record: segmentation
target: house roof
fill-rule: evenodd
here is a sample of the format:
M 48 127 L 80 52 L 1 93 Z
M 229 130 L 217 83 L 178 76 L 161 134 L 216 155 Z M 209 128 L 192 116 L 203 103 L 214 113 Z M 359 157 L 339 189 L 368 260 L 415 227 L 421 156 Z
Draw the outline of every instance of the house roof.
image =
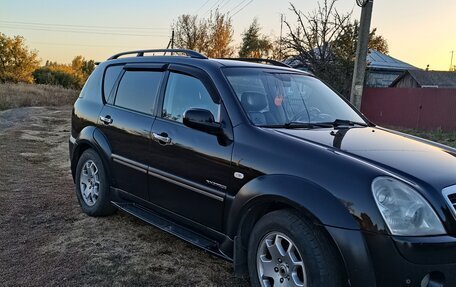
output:
M 368 68 L 373 69 L 397 70 L 403 71 L 408 70 L 417 70 L 419 69 L 409 64 L 387 55 L 373 49 L 370 49 L 367 58 Z
M 370 49 L 367 58 L 367 66 L 369 69 L 384 70 L 395 71 L 399 71 L 414 70 L 418 68 L 409 64 L 387 55 L 373 49 Z M 301 62 L 297 56 L 295 56 L 285 60 L 284 63 L 285 63 L 293 67 L 300 68 L 304 68 L 305 70 L 306 65 Z
M 419 86 L 423 87 L 424 86 L 435 86 L 441 88 L 456 88 L 456 72 L 442 71 L 435 71 L 413 70 L 408 70 L 407 72 L 397 78 L 390 86 L 395 86 L 397 82 L 398 82 L 408 74 L 417 82 Z

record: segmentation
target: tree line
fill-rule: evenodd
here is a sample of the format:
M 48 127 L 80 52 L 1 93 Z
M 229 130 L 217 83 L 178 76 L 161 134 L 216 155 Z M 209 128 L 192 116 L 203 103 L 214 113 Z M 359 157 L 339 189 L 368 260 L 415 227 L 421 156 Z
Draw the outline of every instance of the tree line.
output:
M 282 38 L 265 35 L 257 19 L 253 19 L 250 25 L 241 35 L 241 43 L 236 47 L 234 43 L 234 35 L 233 20 L 229 14 L 225 14 L 216 9 L 208 18 L 201 18 L 196 15 L 185 14 L 178 17 L 172 25 L 175 32 L 174 44 L 176 48 L 191 49 L 202 53 L 211 58 L 227 58 L 234 57 L 267 58 L 287 62 L 300 67 L 312 73 L 326 82 L 343 95 L 348 97 L 350 92 L 357 43 L 359 23 L 352 19 L 352 13 L 341 13 L 336 9 L 335 5 L 338 0 L 322 0 L 314 11 L 304 13 L 291 4 L 289 8 L 292 13 L 292 19 L 284 21 L 285 32 Z M 80 88 L 95 67 L 93 60 L 87 60 L 80 56 L 75 57 L 70 65 L 48 62 L 41 68 L 36 51 L 31 51 L 25 46 L 23 37 L 8 37 L 0 32 L 0 83 L 5 81 L 51 84 L 55 84 L 72 88 Z M 375 27 L 370 34 L 369 48 L 388 54 L 388 45 L 385 38 L 377 34 Z
M 95 64 L 93 60 L 87 60 L 81 56 L 77 56 L 72 60 L 71 64 L 60 64 L 56 62 L 46 61 L 45 66 L 40 66 L 40 62 L 37 51 L 28 49 L 22 36 L 9 37 L 0 32 L 0 83 L 10 82 L 17 83 L 21 82 L 43 84 L 58 85 L 66 88 L 81 89 L 88 77 L 95 68 Z
M 207 19 L 188 14 L 180 15 L 172 26 L 175 30 L 176 48 L 191 49 L 203 53 L 210 57 L 217 58 L 237 57 L 266 58 L 288 62 L 309 71 L 329 84 L 336 90 L 348 98 L 350 93 L 359 28 L 358 20 L 353 20 L 352 13 L 340 13 L 335 6 L 337 0 L 324 0 L 319 2 L 316 10 L 306 13 L 302 12 L 290 3 L 290 10 L 294 16 L 292 20 L 284 21 L 286 33 L 282 38 L 268 36 L 263 33 L 258 21 L 255 17 L 250 25 L 241 35 L 241 44 L 236 48 L 234 44 L 232 20 L 229 14 L 222 14 L 217 10 Z M 370 32 L 369 48 L 388 54 L 388 44 L 385 38 L 378 34 L 375 28 Z

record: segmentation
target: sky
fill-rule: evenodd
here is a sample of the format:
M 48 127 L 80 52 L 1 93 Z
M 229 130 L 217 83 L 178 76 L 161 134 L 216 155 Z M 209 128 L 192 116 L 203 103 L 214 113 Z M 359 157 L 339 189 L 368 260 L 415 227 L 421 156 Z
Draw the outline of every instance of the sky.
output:
M 180 14 L 196 14 L 201 17 L 208 17 L 210 10 L 219 6 L 222 12 L 229 12 L 233 17 L 235 45 L 239 45 L 242 34 L 256 16 L 262 28 L 262 33 L 271 36 L 278 36 L 280 32 L 280 18 L 283 13 L 288 22 L 295 23 L 296 19 L 289 9 L 292 2 L 300 11 L 309 12 L 316 8 L 318 0 L 191 0 L 128 0 L 0 0 L 0 32 L 9 36 L 20 35 L 24 37 L 29 48 L 37 50 L 42 61 L 50 60 L 68 64 L 74 56 L 81 55 L 88 59 L 101 61 L 118 52 L 136 49 L 166 48 L 170 37 L 172 24 Z M 379 34 L 387 39 L 391 56 L 423 69 L 429 64 L 431 70 L 448 70 L 450 66 L 451 50 L 455 51 L 453 66 L 456 62 L 456 0 L 427 1 L 423 0 L 375 0 L 371 27 L 376 27 Z M 359 19 L 361 9 L 355 5 L 355 0 L 339 0 L 336 5 L 339 12 L 353 12 L 353 19 Z

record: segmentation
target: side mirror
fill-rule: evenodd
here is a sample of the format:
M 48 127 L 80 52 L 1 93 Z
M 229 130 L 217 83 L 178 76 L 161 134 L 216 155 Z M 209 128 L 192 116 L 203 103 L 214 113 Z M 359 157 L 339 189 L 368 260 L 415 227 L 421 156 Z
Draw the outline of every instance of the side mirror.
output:
M 208 110 L 196 108 L 193 108 L 185 111 L 183 119 L 183 124 L 191 128 L 212 134 L 216 134 L 217 135 L 222 133 L 222 129 L 221 124 L 216 122 L 212 113 Z

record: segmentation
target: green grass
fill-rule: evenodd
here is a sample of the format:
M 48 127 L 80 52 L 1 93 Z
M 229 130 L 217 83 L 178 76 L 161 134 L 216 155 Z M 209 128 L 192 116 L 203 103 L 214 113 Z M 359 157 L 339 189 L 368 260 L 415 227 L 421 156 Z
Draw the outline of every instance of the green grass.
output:
M 72 105 L 77 98 L 80 91 L 63 88 L 59 86 L 41 85 L 18 83 L 20 84 L 5 83 L 0 85 L 0 111 L 13 108 L 33 106 L 55 106 Z
M 456 148 L 456 131 L 444 131 L 440 130 L 430 131 L 411 129 L 397 128 L 391 128 L 408 134 L 410 134 L 416 136 L 436 142 L 449 146 Z

